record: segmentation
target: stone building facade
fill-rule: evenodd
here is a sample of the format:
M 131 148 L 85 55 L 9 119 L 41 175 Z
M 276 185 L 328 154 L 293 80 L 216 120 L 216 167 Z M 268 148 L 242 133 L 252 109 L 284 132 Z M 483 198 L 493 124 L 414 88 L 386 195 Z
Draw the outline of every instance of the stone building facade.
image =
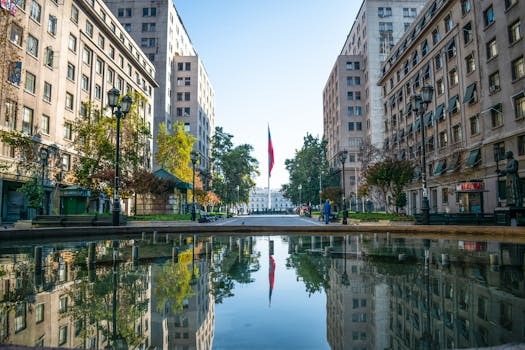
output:
M 73 146 L 76 137 L 74 131 L 76 118 L 86 114 L 85 103 L 91 102 L 94 107 L 107 107 L 107 91 L 116 86 L 121 92 L 138 91 L 145 97 L 145 102 L 138 107 L 144 123 L 152 126 L 154 90 L 157 86 L 154 66 L 101 0 L 68 0 L 61 2 L 50 0 L 16 1 L 14 16 L 1 8 L 3 19 L 8 18 L 8 50 L 12 50 L 17 58 L 11 64 L 2 98 L 1 130 L 8 133 L 14 132 L 25 136 L 35 144 L 31 157 L 7 143 L 2 142 L 0 158 L 8 165 L 2 172 L 0 181 L 2 221 L 13 221 L 30 216 L 24 195 L 16 190 L 32 176 L 22 164 L 33 162 L 40 171 L 40 175 L 45 194 L 44 213 L 57 213 L 63 210 L 64 198 L 69 195 L 60 189 L 74 184 L 73 167 L 79 156 Z M 153 140 L 149 139 L 147 149 L 143 150 L 142 166 L 151 168 Z M 75 189 L 71 194 L 86 196 L 81 189 Z
M 496 167 L 505 167 L 504 153 L 511 150 L 519 161 L 525 156 L 525 99 L 524 95 L 525 81 L 524 45 L 521 20 L 524 3 L 517 1 L 500 2 L 463 0 L 451 1 L 435 0 L 429 2 L 393 49 L 382 67 L 382 75 L 379 81 L 385 97 L 383 102 L 385 138 L 384 143 L 386 152 L 397 154 L 400 159 L 409 159 L 420 165 L 422 144 L 426 147 L 426 168 L 431 212 L 492 212 L 499 203 L 505 205 L 504 178 L 497 178 Z M 410 108 L 410 97 L 419 93 L 424 85 L 434 86 L 434 97 L 423 115 L 415 115 Z M 417 178 L 407 187 L 408 211 L 411 215 L 419 211 L 422 197 L 420 169 Z M 421 136 L 421 128 L 425 128 L 425 141 Z

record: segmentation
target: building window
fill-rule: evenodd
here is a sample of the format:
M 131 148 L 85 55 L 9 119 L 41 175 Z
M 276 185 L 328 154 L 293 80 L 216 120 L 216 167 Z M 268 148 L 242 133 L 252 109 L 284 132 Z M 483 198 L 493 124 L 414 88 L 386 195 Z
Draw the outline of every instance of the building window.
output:
M 26 72 L 25 85 L 25 91 L 31 93 L 31 94 L 35 94 L 36 90 L 36 76 L 33 74 L 29 72 Z
M 81 86 L 82 90 L 87 91 L 89 90 L 89 77 L 83 74 L 81 77 Z
M 87 21 L 86 22 L 86 32 L 88 36 L 92 38 L 93 36 L 93 24 L 91 22 Z
M 79 12 L 78 8 L 74 5 L 72 5 L 71 10 L 71 17 L 70 17 L 72 21 L 76 24 L 78 23 L 79 13 Z
M 464 43 L 465 47 L 468 43 L 470 43 L 473 38 L 472 30 L 472 26 L 471 22 L 468 22 L 463 28 L 463 35 Z
M 443 59 L 441 54 L 437 54 L 439 55 L 436 55 L 434 60 L 435 62 L 435 69 L 437 70 L 442 68 L 443 66 Z
M 30 18 L 31 18 L 37 22 L 40 23 L 41 17 L 41 5 L 37 2 L 35 0 L 31 0 L 30 11 Z
M 67 341 L 67 326 L 61 326 L 59 329 L 58 345 L 62 345 L 66 343 Z
M 105 38 L 101 35 L 99 33 L 98 40 L 98 44 L 99 48 L 104 49 L 105 47 Z
M 466 68 L 467 73 L 472 73 L 476 69 L 474 56 L 472 53 L 465 58 Z
M 505 8 L 506 10 L 513 6 L 514 5 L 518 3 L 518 0 L 505 0 Z
M 68 154 L 63 154 L 62 157 L 62 170 L 67 171 L 71 170 L 70 169 L 70 155 Z M 60 308 L 60 312 L 64 312 L 62 310 L 62 300 L 61 298 Z M 66 300 L 66 304 L 65 306 L 67 311 L 67 298 Z
M 458 69 L 454 68 L 449 72 L 449 85 L 451 86 L 455 86 L 458 84 L 459 80 L 457 70 Z
M 520 135 L 522 136 L 518 136 L 518 143 L 517 147 L 518 151 L 518 155 L 521 156 L 525 155 L 525 135 Z
M 349 122 L 348 125 L 348 131 L 354 131 L 354 124 L 353 122 Z
M 68 62 L 67 73 L 67 78 L 73 81 L 75 80 L 75 66 L 71 63 Z
M 39 42 L 36 38 L 29 34 L 28 36 L 27 47 L 27 52 L 33 56 L 36 57 L 38 57 L 38 50 Z
M 36 305 L 36 323 L 40 323 L 44 321 L 44 309 L 45 311 L 44 305 L 46 304 L 42 303 L 40 303 Z
M 489 75 L 489 92 L 492 93 L 493 93 L 500 90 L 500 82 L 499 71 L 497 71 Z
M 177 107 L 176 109 L 176 113 L 177 117 L 182 117 L 183 113 L 182 111 L 183 111 L 181 107 Z
M 103 73 L 104 62 L 101 59 L 97 58 L 96 61 L 95 69 L 97 74 L 102 75 Z
M 52 68 L 53 68 L 54 60 L 54 52 L 51 47 L 46 47 L 45 50 L 44 59 L 44 63 L 47 67 Z
M 422 56 L 426 56 L 424 55 L 428 54 L 429 49 L 428 44 L 426 39 L 422 45 L 421 50 Z
M 5 125 L 10 128 L 12 129 L 16 129 L 17 119 L 17 103 L 9 99 L 6 99 L 5 106 L 6 107 L 5 112 Z
M 480 130 L 479 129 L 479 116 L 477 115 L 474 116 L 469 119 L 470 125 L 471 136 L 473 136 L 479 134 Z
M 515 118 L 518 119 L 525 118 L 525 93 L 521 92 L 521 93 L 513 97 L 513 102 L 515 113 Z
M 501 126 L 503 125 L 503 121 L 502 104 L 498 104 L 494 106 L 493 105 L 490 109 L 491 115 L 492 128 L 496 128 Z
M 24 134 L 31 135 L 33 134 L 33 119 L 34 113 L 33 109 L 24 106 L 23 113 L 22 127 L 22 131 Z
M 441 190 L 442 204 L 448 204 L 448 188 L 442 188 Z
M 449 14 L 444 18 L 445 32 L 447 33 L 451 30 L 454 25 L 451 15 Z
M 457 50 L 454 38 L 449 44 L 447 48 L 447 59 L 449 60 L 457 56 Z
M 69 122 L 65 122 L 64 125 L 64 139 L 70 141 L 72 140 L 73 131 L 73 127 L 72 123 Z
M 72 93 L 66 92 L 65 105 L 66 109 L 71 110 L 73 110 L 74 101 L 74 97 Z
M 52 96 L 52 85 L 49 83 L 48 82 L 44 82 L 44 90 L 43 97 L 44 101 L 49 102 L 51 102 Z
M 469 0 L 462 0 L 461 3 L 461 7 L 463 16 L 467 14 L 471 11 L 471 1 Z
M 97 100 L 101 100 L 102 96 L 102 89 L 100 85 L 96 84 L 95 85 L 95 97 Z
M 190 107 L 184 107 L 184 116 L 189 117 L 191 115 L 190 112 Z
M 516 42 L 521 39 L 520 22 L 520 20 L 517 20 L 508 27 L 509 38 L 509 42 L 510 44 L 514 44 Z
M 347 106 L 347 115 L 350 116 L 354 116 L 354 108 L 353 106 L 349 106 L 348 108 Z
M 492 5 L 488 7 L 483 13 L 484 22 L 485 26 L 487 26 L 491 25 L 494 21 L 494 13 Z
M 434 29 L 436 30 L 433 30 L 432 35 L 432 41 L 434 45 L 437 44 L 440 40 L 440 34 L 438 29 Z
M 26 304 L 25 302 L 21 302 L 16 304 L 15 309 L 15 333 L 19 332 L 25 329 L 26 327 Z
M 452 138 L 454 143 L 458 143 L 461 142 L 462 138 L 461 128 L 461 124 L 456 124 L 458 125 L 453 126 L 452 131 Z
M 438 96 L 443 94 L 444 92 L 444 84 L 443 79 L 439 79 L 437 82 L 437 90 L 436 88 L 437 94 Z
M 56 36 L 57 28 L 57 17 L 52 15 L 49 15 L 48 20 L 48 33 L 49 33 L 54 36 L 55 34 Z
M 91 58 L 92 52 L 89 48 L 85 47 L 83 48 L 83 52 L 82 59 L 83 63 L 88 64 L 88 65 L 91 64 Z
M 41 128 L 42 133 L 46 134 L 47 135 L 49 134 L 50 126 L 50 117 L 47 115 L 42 115 Z
M 190 101 L 190 92 L 185 92 L 184 95 L 184 100 L 186 101 Z
M 23 38 L 23 28 L 14 23 L 13 23 L 11 28 L 10 39 L 11 42 L 19 46 L 22 46 Z
M 517 80 L 525 76 L 525 66 L 524 57 L 522 56 L 517 59 L 513 61 L 512 62 L 512 76 L 513 80 Z
M 73 51 L 71 52 L 76 52 L 77 48 L 77 39 L 74 35 L 70 34 L 69 36 L 68 45 L 69 50 Z
M 189 77 L 185 77 L 184 80 L 184 85 L 187 86 L 191 86 L 191 78 Z
M 487 48 L 487 58 L 490 59 L 494 58 L 498 53 L 496 41 L 496 39 L 494 38 L 488 42 L 486 46 Z

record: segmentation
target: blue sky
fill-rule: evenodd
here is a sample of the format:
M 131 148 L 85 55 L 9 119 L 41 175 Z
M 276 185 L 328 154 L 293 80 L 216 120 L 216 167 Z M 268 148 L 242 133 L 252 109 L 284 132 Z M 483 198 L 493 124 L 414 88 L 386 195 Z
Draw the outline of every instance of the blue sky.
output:
M 271 179 L 271 188 L 279 188 L 288 181 L 288 174 L 284 165 L 285 159 L 293 158 L 295 151 L 301 148 L 304 136 L 309 133 L 315 136 L 322 136 L 322 90 L 359 9 L 360 1 L 340 0 L 270 0 L 264 1 L 244 0 L 175 0 L 175 4 L 196 50 L 203 61 L 216 93 L 216 126 L 222 126 L 227 133 L 234 134 L 234 144 L 249 143 L 254 147 L 254 156 L 259 160 L 261 175 L 257 180 L 257 186 L 267 187 L 267 125 L 270 125 L 275 156 L 275 163 Z

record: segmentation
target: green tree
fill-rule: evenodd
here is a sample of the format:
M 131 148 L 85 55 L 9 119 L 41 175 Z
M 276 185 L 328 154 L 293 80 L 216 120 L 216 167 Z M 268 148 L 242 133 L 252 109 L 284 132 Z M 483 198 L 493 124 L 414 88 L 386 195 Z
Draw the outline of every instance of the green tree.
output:
M 329 169 L 326 157 L 326 141 L 320 139 L 309 134 L 304 137 L 304 142 L 301 150 L 296 150 L 294 158 L 285 160 L 285 165 L 289 175 L 290 182 L 282 186 L 282 191 L 285 197 L 289 199 L 294 203 L 298 203 L 300 196 L 303 203 L 318 203 L 320 198 L 318 194 L 328 187 L 338 186 L 337 179 Z M 301 190 L 298 189 L 301 184 Z M 328 196 L 325 193 L 324 197 Z
M 170 261 L 165 263 L 155 275 L 155 279 L 156 283 L 154 293 L 157 299 L 157 311 L 161 313 L 167 304 L 170 306 L 171 310 L 174 314 L 179 314 L 183 311 L 184 301 L 188 299 L 195 294 L 190 284 L 192 274 L 186 261 L 177 263 L 176 264 Z M 179 254 L 179 260 L 180 258 L 183 253 Z
M 158 151 L 155 155 L 157 162 L 160 166 L 186 182 L 192 182 L 192 171 L 190 154 L 197 139 L 186 131 L 182 122 L 177 122 L 173 124 L 173 132 L 170 134 L 167 129 L 166 125 L 162 122 L 159 126 L 159 130 L 157 138 Z
M 387 159 L 376 163 L 368 167 L 364 175 L 366 183 L 363 187 L 369 190 L 374 187 L 376 189 L 381 193 L 382 199 L 386 204 L 387 195 L 391 194 L 396 205 L 404 202 L 402 196 L 404 186 L 414 178 L 414 166 L 412 162 L 407 160 L 399 160 L 392 158 Z M 386 206 L 387 211 L 388 213 L 388 206 Z
M 222 127 L 216 127 L 212 145 L 212 160 L 214 173 L 212 187 L 214 191 L 221 200 L 223 204 L 229 205 L 237 202 L 237 196 L 240 202 L 248 202 L 250 190 L 255 187 L 255 182 L 254 178 L 259 174 L 258 165 L 258 161 L 252 156 L 253 148 L 250 144 L 242 144 L 234 147 L 232 141 L 233 135 L 224 132 Z

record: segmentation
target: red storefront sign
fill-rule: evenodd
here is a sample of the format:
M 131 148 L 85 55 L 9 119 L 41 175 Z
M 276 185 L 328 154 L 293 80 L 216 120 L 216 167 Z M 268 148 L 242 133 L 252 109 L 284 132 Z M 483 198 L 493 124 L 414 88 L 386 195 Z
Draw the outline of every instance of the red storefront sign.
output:
M 459 192 L 473 192 L 484 191 L 485 187 L 483 182 L 464 182 L 456 184 L 456 191 Z

